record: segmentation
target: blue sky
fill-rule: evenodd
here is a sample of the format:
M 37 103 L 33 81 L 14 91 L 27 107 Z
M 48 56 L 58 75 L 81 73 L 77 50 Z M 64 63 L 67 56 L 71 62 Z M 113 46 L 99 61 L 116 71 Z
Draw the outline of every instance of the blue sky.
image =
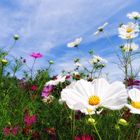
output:
M 51 59 L 54 60 L 55 64 L 53 68 L 55 73 L 59 73 L 62 69 L 71 70 L 73 66 L 73 59 L 80 56 L 82 59 L 82 63 L 86 64 L 88 57 L 88 53 L 87 53 L 89 49 L 94 49 L 96 54 L 106 58 L 110 62 L 107 67 L 105 71 L 108 72 L 112 79 L 121 78 L 121 71 L 111 62 L 116 61 L 115 52 L 120 44 L 122 44 L 122 40 L 118 37 L 117 32 L 117 28 L 120 23 L 125 23 L 129 21 L 125 15 L 129 12 L 136 11 L 140 11 L 139 0 L 96 0 L 0 0 L 0 15 L 1 19 L 0 34 L 0 47 L 9 47 L 12 43 L 12 36 L 19 33 L 20 39 L 11 53 L 12 56 L 18 57 L 22 56 L 26 58 L 29 64 L 33 63 L 29 55 L 30 53 L 35 52 L 39 52 L 43 54 L 44 58 L 39 60 L 35 68 L 46 67 L 47 65 L 47 60 Z M 106 32 L 111 40 L 111 44 L 104 35 L 96 36 L 98 37 L 93 36 L 93 32 L 95 32 L 98 26 L 102 25 L 104 22 L 108 22 L 109 24 L 106 28 Z M 83 40 L 80 46 L 82 53 L 77 52 L 76 49 L 67 48 L 66 44 L 71 41 L 78 37 L 82 37 Z M 139 44 L 139 38 L 135 41 Z

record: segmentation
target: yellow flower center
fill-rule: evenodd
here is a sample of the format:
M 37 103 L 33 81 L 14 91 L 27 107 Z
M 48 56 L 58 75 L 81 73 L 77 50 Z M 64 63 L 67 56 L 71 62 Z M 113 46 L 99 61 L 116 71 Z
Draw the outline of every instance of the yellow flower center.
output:
M 98 105 L 100 102 L 100 98 L 97 96 L 91 96 L 88 101 L 89 104 L 92 105 Z
M 127 39 L 131 39 L 131 35 L 127 35 L 126 37 Z
M 140 102 L 132 102 L 131 104 L 134 108 L 139 109 L 140 109 Z
M 131 28 L 127 28 L 126 32 L 129 33 L 130 33 L 134 30 Z
M 92 113 L 92 110 L 88 108 L 87 107 L 87 111 L 89 114 Z

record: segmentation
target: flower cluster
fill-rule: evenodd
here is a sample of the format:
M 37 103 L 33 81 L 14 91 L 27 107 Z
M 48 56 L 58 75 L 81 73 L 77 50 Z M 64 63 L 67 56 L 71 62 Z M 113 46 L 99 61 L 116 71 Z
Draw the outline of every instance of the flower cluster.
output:
M 121 47 L 122 51 L 127 52 L 137 51 L 139 47 L 137 44 L 133 43 L 130 44 L 128 43 L 122 46 Z
M 125 84 L 128 79 L 132 79 L 136 78 L 137 72 L 135 72 L 133 65 L 133 61 L 137 58 L 139 50 L 139 45 L 135 43 L 134 39 L 139 36 L 140 28 L 139 29 L 139 24 L 140 14 L 137 12 L 131 12 L 133 13 L 128 13 L 127 16 L 130 20 L 131 19 L 135 21 L 133 22 L 129 22 L 126 24 L 121 24 L 119 28 L 118 29 L 119 37 L 125 41 L 127 43 L 124 43 L 124 44 L 120 46 L 121 52 L 122 53 L 121 56 L 118 55 L 120 61 L 120 65 L 119 66 L 124 73 L 125 77 L 125 79 L 124 77 Z
M 108 61 L 104 59 L 99 56 L 94 55 L 92 59 L 91 58 L 90 62 L 92 65 L 96 65 L 96 67 L 105 67 L 105 66 L 107 62 Z
M 10 135 L 16 136 L 18 132 L 18 126 L 14 126 L 16 127 L 7 127 L 3 128 L 3 132 L 4 136 L 8 137 Z

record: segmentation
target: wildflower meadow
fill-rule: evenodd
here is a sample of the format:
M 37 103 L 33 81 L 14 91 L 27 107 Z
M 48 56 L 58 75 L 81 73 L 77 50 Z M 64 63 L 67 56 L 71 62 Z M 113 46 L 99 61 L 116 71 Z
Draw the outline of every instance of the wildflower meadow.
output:
M 53 72 L 58 69 L 54 65 L 56 61 L 51 59 L 45 60 L 45 68 L 36 69 L 40 61 L 44 60 L 46 54 L 39 51 L 28 52 L 28 60 L 22 56 L 16 57 L 11 56 L 11 52 L 20 44 L 21 37 L 17 34 L 9 37 L 14 42 L 7 50 L 3 47 L 0 48 L 0 140 L 140 140 L 140 65 L 140 61 L 138 61 L 140 54 L 139 44 L 134 41 L 139 39 L 140 25 L 140 13 L 138 12 L 132 11 L 125 16 L 129 21 L 126 23 L 120 23 L 116 29 L 118 34 L 117 36 L 122 44 L 118 47 L 117 51 L 114 49 L 117 60 L 113 63 L 121 70 L 122 80 L 118 80 L 110 81 L 111 77 L 104 72 L 104 70 L 108 64 L 110 64 L 109 60 L 97 54 L 95 50 L 91 48 L 88 52 L 82 52 L 81 47 L 82 41 L 87 38 L 79 36 L 66 43 L 64 46 L 70 50 L 74 50 L 80 54 L 88 54 L 88 65 L 84 65 L 84 59 L 78 56 L 71 59 L 73 63 L 74 67 L 72 70 L 65 69 L 58 73 Z M 110 27 L 110 23 L 106 22 L 98 27 L 93 34 L 94 38 L 106 33 L 106 28 Z M 72 66 L 67 61 L 67 68 Z M 134 67 L 137 62 L 138 68 Z M 109 44 L 109 37 L 107 35 L 108 42 Z

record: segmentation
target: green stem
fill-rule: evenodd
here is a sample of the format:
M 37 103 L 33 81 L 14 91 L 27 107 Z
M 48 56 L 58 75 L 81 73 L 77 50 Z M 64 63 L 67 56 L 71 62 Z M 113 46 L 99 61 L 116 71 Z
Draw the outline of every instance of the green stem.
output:
M 51 64 L 49 64 L 48 68 L 46 69 L 48 72 L 51 66 Z
M 3 80 L 1 80 L 3 76 L 3 73 L 4 67 L 2 63 L 0 74 L 0 82 Z
M 16 39 L 13 44 L 9 50 L 7 52 L 7 56 L 9 54 L 14 47 L 16 43 Z
M 72 139 L 74 140 L 75 134 L 75 111 L 73 111 L 73 115 L 72 122 L 73 120 L 72 131 Z
M 139 140 L 140 130 L 139 128 L 137 135 L 136 140 Z
M 99 140 L 103 140 L 102 139 L 96 127 L 96 124 L 93 125 L 96 132 L 98 136 Z
M 130 51 L 128 54 L 129 63 L 130 67 L 131 76 L 133 76 L 133 70 L 131 57 L 132 56 L 132 52 Z M 130 43 L 130 48 L 131 50 L 132 39 L 131 39 L 129 43 Z
M 118 140 L 120 140 L 120 133 L 118 136 Z

